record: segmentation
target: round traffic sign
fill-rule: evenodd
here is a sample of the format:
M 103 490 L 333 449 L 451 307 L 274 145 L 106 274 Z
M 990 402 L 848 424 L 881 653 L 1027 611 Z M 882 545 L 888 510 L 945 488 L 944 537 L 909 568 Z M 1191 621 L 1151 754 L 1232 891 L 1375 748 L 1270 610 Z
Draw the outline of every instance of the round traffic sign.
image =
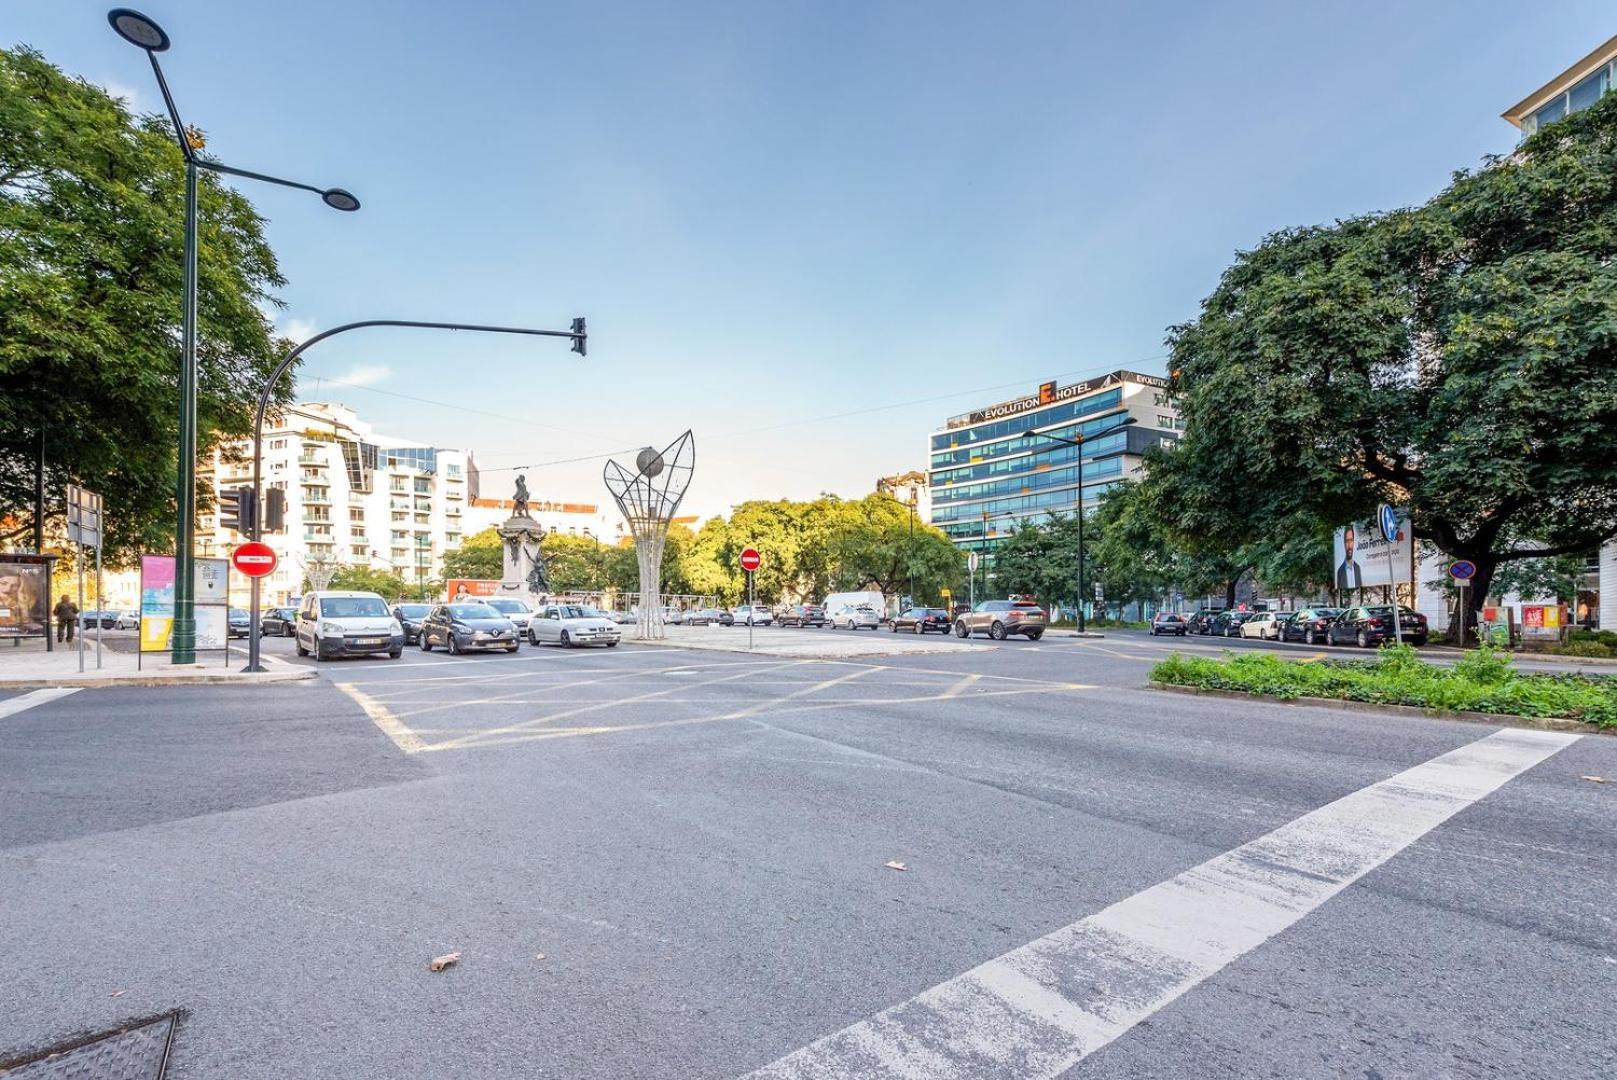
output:
M 1477 568 L 1474 562 L 1467 560 L 1457 560 L 1450 565 L 1448 571 L 1449 575 L 1458 581 L 1466 581 L 1472 578 L 1477 573 Z
M 260 577 L 269 574 L 276 568 L 278 560 L 274 550 L 265 543 L 254 541 L 239 545 L 232 554 L 231 561 L 236 570 L 248 577 Z
M 749 547 L 742 552 L 740 558 L 740 564 L 743 570 L 750 572 L 756 571 L 761 565 L 761 554 L 755 549 Z
M 1385 540 L 1390 543 L 1397 539 L 1397 518 L 1394 510 L 1390 505 L 1382 504 L 1379 509 L 1378 518 L 1380 530 Z

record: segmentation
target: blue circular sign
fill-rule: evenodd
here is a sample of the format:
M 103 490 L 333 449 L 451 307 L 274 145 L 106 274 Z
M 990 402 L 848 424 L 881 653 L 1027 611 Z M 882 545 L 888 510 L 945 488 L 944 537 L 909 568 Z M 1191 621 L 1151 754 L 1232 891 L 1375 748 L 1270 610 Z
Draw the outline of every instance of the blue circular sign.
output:
M 1383 504 L 1380 508 L 1378 516 L 1380 530 L 1385 540 L 1390 543 L 1396 540 L 1397 534 L 1397 522 L 1395 512 L 1390 505 Z
M 1475 575 L 1477 568 L 1475 564 L 1468 560 L 1457 560 L 1450 565 L 1448 572 L 1451 577 L 1459 581 L 1467 581 Z

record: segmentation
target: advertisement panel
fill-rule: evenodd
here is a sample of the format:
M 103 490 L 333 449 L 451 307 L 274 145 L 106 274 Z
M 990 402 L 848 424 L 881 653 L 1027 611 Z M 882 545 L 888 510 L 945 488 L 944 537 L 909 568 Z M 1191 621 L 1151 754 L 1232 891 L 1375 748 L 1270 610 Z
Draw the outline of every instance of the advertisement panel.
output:
M 175 601 L 175 560 L 173 556 L 143 555 L 141 559 L 141 613 L 139 650 L 143 653 L 165 652 L 171 648 Z M 228 646 L 228 560 L 216 558 L 196 558 L 193 565 L 194 605 L 197 651 L 222 650 Z
M 169 648 L 174 612 L 174 587 L 175 561 L 172 556 L 142 555 L 141 560 L 141 614 L 139 651 L 144 652 L 163 652 Z
M 498 595 L 500 583 L 498 581 L 478 579 L 451 579 L 446 582 L 446 595 L 451 601 L 468 597 L 486 597 Z
M 19 562 L 0 558 L 0 638 L 14 638 L 44 636 L 48 634 L 48 619 L 49 565 L 43 562 Z
M 1394 511 L 1397 524 L 1396 537 L 1392 547 L 1392 566 L 1389 571 L 1388 545 L 1375 521 L 1368 519 L 1337 530 L 1334 537 L 1331 579 L 1338 590 L 1378 587 L 1412 580 L 1414 565 L 1414 543 L 1407 517 L 1402 511 Z

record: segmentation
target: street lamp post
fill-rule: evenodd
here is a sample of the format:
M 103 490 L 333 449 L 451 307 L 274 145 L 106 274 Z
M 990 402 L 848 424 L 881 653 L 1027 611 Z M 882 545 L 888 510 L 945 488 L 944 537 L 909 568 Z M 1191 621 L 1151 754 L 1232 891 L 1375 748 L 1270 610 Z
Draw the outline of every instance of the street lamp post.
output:
M 588 332 L 584 318 L 574 318 L 571 329 L 566 331 L 429 321 L 383 319 L 358 321 L 341 325 L 316 334 L 290 350 L 261 387 L 255 414 L 253 440 L 253 473 L 252 488 L 255 510 L 261 507 L 263 428 L 275 387 L 305 351 L 317 343 L 338 334 L 368 327 L 399 327 L 569 338 L 573 341 L 572 350 L 586 356 Z M 260 662 L 260 578 L 253 577 L 251 587 L 249 662 L 245 671 L 261 673 L 264 669 Z M 255 541 L 261 540 L 263 513 L 254 512 L 250 537 Z
M 417 539 L 418 601 L 425 602 L 424 572 L 424 563 L 423 556 L 428 552 L 431 541 L 430 535 L 424 534 L 418 534 Z
M 178 451 L 174 597 L 174 615 L 171 638 L 173 663 L 195 663 L 194 567 L 198 365 L 196 351 L 197 317 L 198 169 L 310 191 L 317 194 L 334 210 L 357 211 L 359 200 L 341 188 L 326 189 L 229 166 L 199 156 L 200 143 L 183 124 L 155 54 L 169 49 L 171 42 L 165 31 L 149 17 L 125 7 L 108 11 L 108 22 L 119 36 L 147 53 L 185 162 L 184 256 L 181 342 L 182 350 L 179 380 L 180 433 Z
M 910 605 L 914 606 L 916 602 L 914 583 L 914 558 L 915 522 L 917 503 L 917 492 L 912 483 L 909 493 L 908 505 L 909 513 L 909 535 L 907 555 L 908 571 L 908 588 Z
M 1078 448 L 1076 456 L 1077 484 L 1077 602 L 1076 607 L 1077 633 L 1085 634 L 1084 593 L 1083 529 L 1084 520 L 1083 501 L 1083 446 L 1088 441 L 1114 433 L 1137 422 L 1134 417 L 1129 417 L 1110 427 L 1088 435 L 1081 434 L 1074 440 L 1030 430 L 1023 433 L 1025 439 L 1042 438 L 1054 443 L 1068 445 Z

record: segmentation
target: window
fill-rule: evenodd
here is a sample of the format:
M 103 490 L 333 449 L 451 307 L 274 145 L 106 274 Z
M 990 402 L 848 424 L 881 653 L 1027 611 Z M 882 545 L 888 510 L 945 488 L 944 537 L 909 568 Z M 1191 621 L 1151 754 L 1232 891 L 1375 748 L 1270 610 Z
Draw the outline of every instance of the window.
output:
M 349 520 L 352 522 L 363 522 L 365 518 L 363 509 L 355 508 L 351 507 L 349 511 Z
M 1175 424 L 1175 417 L 1167 414 L 1157 414 L 1157 426 L 1161 428 L 1170 429 L 1174 428 Z
M 1608 89 L 1609 79 L 1607 70 L 1603 68 L 1575 85 L 1569 93 L 1569 111 L 1576 112 L 1593 105 Z
M 1566 115 L 1566 95 L 1559 95 L 1548 104 L 1539 109 L 1533 116 L 1535 130 L 1545 124 L 1551 123 L 1562 118 Z
M 284 449 L 287 445 L 287 440 L 284 438 L 270 440 L 269 448 L 273 450 L 280 449 Z

